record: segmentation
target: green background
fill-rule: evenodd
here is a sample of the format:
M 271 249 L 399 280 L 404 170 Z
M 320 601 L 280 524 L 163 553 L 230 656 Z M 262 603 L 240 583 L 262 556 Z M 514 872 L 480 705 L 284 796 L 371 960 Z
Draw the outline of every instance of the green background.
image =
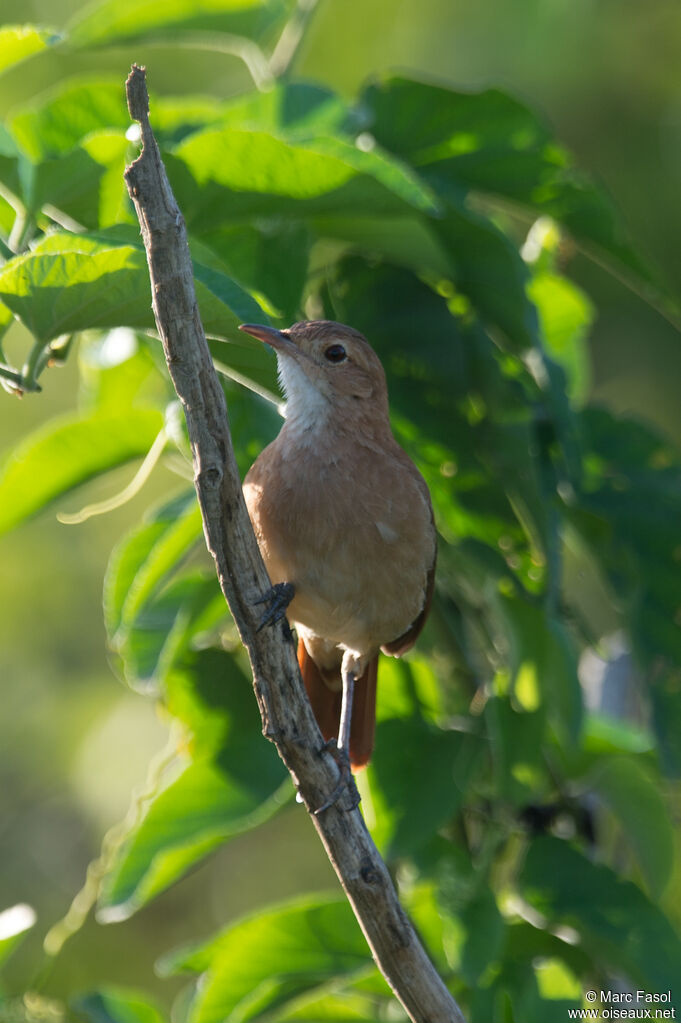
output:
M 673 288 L 681 270 L 678 175 L 681 146 L 681 95 L 678 72 L 681 49 L 681 10 L 676 2 L 641 4 L 632 0 L 545 0 L 470 4 L 440 0 L 321 0 L 299 55 L 295 70 L 350 95 L 372 74 L 385 69 L 420 71 L 458 87 L 498 85 L 516 94 L 546 118 L 557 137 L 575 152 L 579 166 L 596 174 L 614 197 L 634 238 Z M 143 785 L 149 757 L 164 746 L 167 731 L 150 702 L 123 689 L 108 667 L 101 611 L 101 583 L 112 542 L 140 513 L 154 490 L 161 496 L 169 481 L 160 471 L 142 498 L 109 516 L 73 528 L 56 522 L 51 512 L 0 540 L 0 674 L 3 706 L 0 716 L 0 907 L 24 900 L 35 905 L 42 925 L 17 954 L 14 969 L 29 982 L 43 928 L 64 913 L 100 845 L 102 833 L 124 814 L 132 787 Z M 292 806 L 262 828 L 233 841 L 165 896 L 114 929 L 88 924 L 63 953 L 52 988 L 56 995 L 101 982 L 139 983 L 167 1003 L 180 982 L 153 979 L 152 965 L 161 953 L 189 935 L 206 936 L 228 918 L 301 891 L 334 886 L 335 880 L 302 809 Z M 678 332 L 651 308 L 596 267 L 578 257 L 570 272 L 595 301 L 599 314 L 591 336 L 591 393 L 616 411 L 637 413 L 681 442 L 681 348 Z M 159 93 L 209 92 L 223 98 L 246 87 L 245 76 L 229 56 L 191 50 L 169 61 L 170 48 L 137 46 L 76 62 L 71 58 L 61 73 L 114 72 L 123 81 L 132 60 L 146 64 L 152 88 Z M 50 414 L 73 404 L 75 365 L 45 377 L 42 396 L 0 401 L 2 447 L 9 446 Z M 31 21 L 59 27 L 79 4 L 3 1 L 0 12 L 5 23 Z M 0 114 L 41 91 L 44 82 L 16 74 L 0 80 Z M 130 467 L 88 491 L 88 500 L 107 495 L 130 479 Z M 605 631 L 609 624 L 598 589 L 583 578 L 597 623 Z M 61 510 L 72 511 L 85 502 L 79 494 L 63 500 Z M 7 348 L 23 344 L 18 335 Z

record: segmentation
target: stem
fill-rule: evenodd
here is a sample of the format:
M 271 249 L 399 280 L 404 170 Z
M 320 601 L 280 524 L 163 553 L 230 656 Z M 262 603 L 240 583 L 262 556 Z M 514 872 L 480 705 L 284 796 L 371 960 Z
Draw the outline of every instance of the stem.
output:
M 286 24 L 269 60 L 270 73 L 276 78 L 283 78 L 290 70 L 306 31 L 307 27 L 319 0 L 299 0 L 292 16 Z
M 0 380 L 5 388 L 12 393 L 21 395 L 22 392 L 27 389 L 22 375 L 5 364 L 0 364 Z M 6 385 L 3 381 L 7 381 Z
M 130 482 L 118 493 L 107 499 L 84 506 L 80 511 L 73 513 L 58 513 L 57 518 L 60 523 L 70 525 L 81 524 L 91 518 L 99 515 L 106 514 L 122 506 L 134 498 L 140 491 L 149 478 L 160 458 L 166 446 L 167 438 L 165 427 L 162 427 L 139 468 Z
M 124 174 L 140 223 L 150 271 L 153 307 L 170 374 L 185 412 L 194 463 L 195 482 L 208 548 L 213 555 L 220 584 L 250 658 L 255 693 L 262 717 L 264 734 L 274 742 L 306 806 L 368 942 L 377 965 L 414 1023 L 463 1023 L 461 1012 L 434 968 L 398 900 L 390 875 L 374 844 L 358 809 L 343 812 L 336 803 L 318 815 L 313 814 L 339 782 L 339 769 L 331 753 L 327 751 L 303 688 L 290 631 L 285 623 L 258 631 L 261 614 L 256 601 L 271 589 L 245 505 L 229 430 L 224 394 L 215 373 L 196 302 L 185 222 L 173 196 L 148 119 L 148 99 L 144 70 L 134 66 L 126 84 L 130 116 L 141 123 L 143 146 L 141 154 Z
M 37 381 L 38 377 L 49 361 L 50 345 L 40 341 L 36 341 L 33 345 L 22 371 L 23 389 L 30 391 L 40 390 Z

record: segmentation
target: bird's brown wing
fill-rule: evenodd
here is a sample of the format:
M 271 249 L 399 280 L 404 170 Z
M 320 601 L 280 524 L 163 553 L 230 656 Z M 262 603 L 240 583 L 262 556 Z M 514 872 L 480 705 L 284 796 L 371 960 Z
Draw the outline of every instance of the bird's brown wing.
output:
M 427 576 L 424 603 L 420 613 L 414 621 L 402 635 L 386 644 L 382 645 L 381 649 L 384 653 L 399 658 L 413 646 L 422 630 L 428 615 L 431 606 L 434 589 L 435 572 L 437 556 L 437 548 L 434 559 Z
M 350 761 L 353 769 L 359 769 L 370 761 L 374 740 L 378 654 L 370 662 L 362 676 L 355 683 L 351 722 L 350 745 Z M 304 684 L 315 716 L 325 741 L 338 737 L 342 699 L 340 669 L 338 673 L 338 684 L 336 688 L 331 688 L 315 662 L 310 656 L 301 638 L 298 645 L 298 660 Z

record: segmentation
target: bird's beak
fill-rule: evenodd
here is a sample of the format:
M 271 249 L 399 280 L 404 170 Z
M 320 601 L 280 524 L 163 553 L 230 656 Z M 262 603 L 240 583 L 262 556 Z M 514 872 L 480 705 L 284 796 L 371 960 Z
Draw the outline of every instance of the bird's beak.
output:
M 278 330 L 269 326 L 249 324 L 241 324 L 238 329 L 251 335 L 267 344 L 277 351 L 289 351 L 295 346 L 287 332 Z

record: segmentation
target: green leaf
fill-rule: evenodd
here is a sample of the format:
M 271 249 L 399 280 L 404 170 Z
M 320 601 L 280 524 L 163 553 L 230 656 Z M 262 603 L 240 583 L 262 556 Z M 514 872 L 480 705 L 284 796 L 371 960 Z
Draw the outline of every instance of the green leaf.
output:
M 265 912 L 261 911 L 230 926 L 208 942 L 165 957 L 160 968 L 165 975 L 183 970 L 206 971 L 189 1015 L 189 1023 L 219 1023 L 238 1011 L 240 1018 L 253 1018 L 254 1002 L 259 1014 L 284 1004 L 303 992 L 333 978 L 348 977 L 369 964 L 368 948 L 345 898 L 316 896 L 305 898 Z
M 651 274 L 634 249 L 608 196 L 574 168 L 571 157 L 552 140 L 550 132 L 537 116 L 513 98 L 497 90 L 466 93 L 397 76 L 369 86 L 362 97 L 362 107 L 370 112 L 370 127 L 379 144 L 410 162 L 438 193 L 462 195 L 470 190 L 501 196 L 547 214 L 564 224 L 577 240 L 595 248 L 643 281 L 650 282 Z
M 510 148 L 519 153 L 550 141 L 550 133 L 537 117 L 518 101 L 504 92 L 494 89 L 464 92 L 402 76 L 387 76 L 366 87 L 361 101 L 372 116 L 372 129 L 380 143 L 392 151 L 419 164 L 433 161 L 436 156 L 477 153 L 481 150 L 499 147 Z
M 681 631 L 678 626 L 678 613 L 681 606 L 681 583 L 677 565 L 679 554 L 677 522 L 681 519 L 681 459 L 669 442 L 645 425 L 613 415 L 604 409 L 592 408 L 582 411 L 579 422 L 585 454 L 585 473 L 575 501 L 565 508 L 571 524 L 576 528 L 614 591 L 628 629 L 634 655 L 650 672 L 654 725 L 665 770 L 672 775 L 681 775 L 681 695 L 679 665 L 681 658 Z
M 190 30 L 199 30 L 257 37 L 265 31 L 275 31 L 277 25 L 290 9 L 291 4 L 280 0 L 186 0 L 163 2 L 159 0 L 146 0 L 133 12 L 114 0 L 105 0 L 77 12 L 67 26 L 71 45 L 81 47 L 116 44 L 134 39 L 153 37 L 157 33 L 167 34 Z
M 160 360 L 154 357 L 153 349 L 158 347 L 157 341 L 136 336 L 129 328 L 115 328 L 104 335 L 81 337 L 78 347 L 79 391 L 79 406 L 87 412 L 118 413 L 129 407 L 162 407 L 172 398 L 171 384 L 165 372 L 160 369 Z M 166 408 L 166 419 L 173 413 Z
M 600 970 L 622 971 L 635 983 L 644 984 L 649 991 L 665 991 L 674 987 L 678 974 L 678 964 L 681 960 L 681 941 L 662 912 L 632 882 L 620 880 L 608 867 L 593 862 L 566 842 L 552 837 L 536 838 L 529 848 L 519 882 L 522 896 L 553 924 L 564 923 L 576 928 L 580 935 L 584 950 Z
M 202 538 L 202 521 L 193 491 L 175 498 L 147 515 L 142 526 L 136 528 L 114 549 L 107 570 L 104 589 L 104 602 L 105 620 L 110 638 L 114 641 L 118 631 L 130 628 L 144 606 L 169 574 L 176 569 L 180 560 Z
M 584 741 L 585 747 L 589 752 L 610 754 L 615 753 L 638 753 L 649 752 L 654 748 L 655 742 L 653 735 L 648 729 L 635 723 L 619 719 L 615 719 L 606 714 L 592 713 L 585 714 L 584 735 Z
M 36 170 L 33 199 L 33 204 L 36 209 L 48 204 L 64 212 L 77 223 L 93 230 L 132 220 L 133 216 L 124 183 L 123 172 L 131 154 L 131 146 L 122 131 L 106 130 L 91 133 L 79 146 L 57 157 L 42 160 Z
M 473 898 L 460 910 L 459 919 L 466 933 L 466 939 L 462 949 L 461 962 L 461 969 L 463 976 L 473 988 L 490 965 L 498 963 L 500 959 L 506 934 L 506 926 L 497 905 L 495 897 L 490 888 L 485 885 L 478 890 Z
M 127 627 L 119 630 L 112 645 L 121 659 L 126 680 L 133 688 L 146 694 L 159 692 L 176 662 L 190 647 L 197 632 L 207 631 L 209 635 L 227 616 L 226 605 L 214 573 L 191 572 L 181 574 L 163 586 L 159 594 L 151 596 Z
M 591 773 L 590 783 L 603 801 L 613 813 L 632 844 L 651 893 L 656 899 L 661 896 L 670 878 L 674 863 L 674 835 L 668 811 L 659 790 L 659 782 L 639 759 L 622 756 L 602 758 Z
M 198 652 L 186 651 L 171 664 L 164 680 L 164 696 L 169 712 L 185 724 L 185 748 L 191 752 L 193 762 L 179 761 L 173 774 L 151 798 L 116 853 L 111 869 L 103 881 L 99 903 L 103 920 L 127 918 L 226 840 L 259 824 L 278 811 L 288 797 L 290 787 L 285 770 L 273 746 L 262 738 L 260 718 L 249 680 L 239 668 L 234 657 L 222 650 L 209 649 Z
M 10 122 L 10 129 L 19 146 L 36 164 L 47 158 L 60 156 L 72 149 L 88 135 L 106 129 L 118 129 L 125 133 L 131 122 L 126 108 L 123 84 L 118 79 L 90 78 L 84 79 L 70 79 L 51 90 L 46 98 L 40 98 L 28 104 L 13 116 Z
M 36 915 L 32 907 L 26 904 L 18 904 L 0 912 L 0 969 L 18 945 L 22 942 L 28 930 L 33 927 L 36 921 Z
M 396 718 L 409 718 L 415 715 L 421 716 L 429 722 L 437 722 L 442 716 L 442 691 L 439 678 L 430 661 L 412 651 L 408 660 L 384 657 L 380 661 L 380 695 L 377 706 L 377 721 L 386 721 Z
M 511 372 L 507 374 L 498 347 L 471 317 L 452 315 L 446 295 L 458 301 L 447 281 L 439 294 L 407 270 L 387 265 L 372 265 L 366 260 L 351 258 L 342 260 L 324 298 L 327 315 L 354 325 L 365 333 L 381 357 L 387 371 L 393 423 L 400 442 L 416 460 L 429 485 L 439 526 L 451 542 L 470 535 L 495 546 L 502 537 L 527 545 L 520 525 L 538 548 L 547 543 L 547 501 L 539 471 L 536 431 L 520 379 L 530 380 L 519 358 L 508 356 Z
M 588 954 L 579 944 L 569 943 L 549 931 L 517 919 L 508 923 L 508 934 L 504 952 L 504 968 L 506 973 L 512 975 L 521 971 L 528 963 L 547 961 L 558 959 L 576 976 L 589 976 L 593 967 Z
M 564 964 L 561 957 L 553 960 L 545 959 L 514 961 L 512 966 L 506 965 L 490 986 L 474 996 L 471 1023 L 480 1023 L 492 1019 L 497 1023 L 505 1023 L 509 1020 L 521 1020 L 525 1023 L 541 1023 L 570 1017 L 569 1013 L 579 1011 L 582 1005 L 582 984 Z
M 204 241 L 219 257 L 227 273 L 247 286 L 252 292 L 264 294 L 277 314 L 287 322 L 294 322 L 300 317 L 304 290 L 307 278 L 311 237 L 307 227 L 302 221 L 274 220 L 256 225 L 243 224 L 224 227 L 216 232 L 203 236 Z
M 454 816 L 466 797 L 468 788 L 476 773 L 482 751 L 480 739 L 474 734 L 439 729 L 418 718 L 383 720 L 377 727 L 375 756 L 368 770 L 376 824 L 372 828 L 375 839 L 388 858 L 409 855 L 430 838 L 435 830 Z
M 681 674 L 675 666 L 666 666 L 656 679 L 651 694 L 653 705 L 653 720 L 658 739 L 660 756 L 665 772 L 674 777 L 681 776 Z
M 681 583 L 676 565 L 678 558 L 678 531 L 674 525 L 681 515 L 681 458 L 667 440 L 643 424 L 614 416 L 604 409 L 585 409 L 580 418 L 583 448 L 587 454 L 586 471 L 578 497 L 567 513 L 590 547 L 616 592 L 623 597 L 635 651 L 645 662 L 652 663 L 663 653 L 676 665 L 681 657 L 681 632 L 674 620 L 681 603 Z
M 347 105 L 332 91 L 320 85 L 306 82 L 279 82 L 274 87 L 265 91 L 253 91 L 222 103 L 220 109 L 220 119 L 228 126 L 250 128 L 289 138 L 305 139 L 333 133 L 341 128 L 348 115 Z M 160 112 L 163 117 L 167 116 L 168 97 L 160 98 Z
M 50 30 L 29 24 L 24 25 L 4 26 L 0 29 L 0 73 L 12 65 L 21 61 L 32 54 L 48 46 L 54 37 Z
M 263 785 L 245 785 L 227 775 L 214 763 L 197 762 L 188 765 L 168 786 L 155 796 L 142 821 L 137 824 L 117 853 L 110 871 L 103 880 L 100 893 L 98 918 L 103 922 L 116 922 L 128 918 L 176 881 L 228 839 L 260 825 L 279 810 L 286 798 L 286 790 L 279 791 L 283 779 L 261 799 Z
M 90 328 L 103 328 L 123 325 L 142 328 L 153 326 L 148 273 L 143 250 L 129 246 L 104 244 L 84 235 L 68 235 L 60 233 L 49 237 L 33 251 L 10 260 L 0 271 L 0 296 L 37 339 L 46 342 L 60 335 Z
M 147 995 L 140 992 L 114 987 L 107 987 L 80 995 L 72 1001 L 74 1011 L 87 1019 L 91 1023 L 164 1023 L 164 1017 L 159 1008 L 149 1001 Z
M 9 236 L 16 212 L 20 207 L 21 198 L 23 191 L 23 175 L 20 169 L 25 161 L 4 123 L 0 123 L 0 180 L 4 184 L 7 191 L 2 201 L 2 223 L 6 240 Z M 11 255 L 11 251 L 3 249 L 3 257 Z
M 226 607 L 213 574 L 186 574 L 168 583 L 168 578 L 176 572 L 190 551 L 202 542 L 202 521 L 193 491 L 175 498 L 147 514 L 142 525 L 132 530 L 114 549 L 107 570 L 104 587 L 104 617 L 110 644 L 122 660 L 125 676 L 130 685 L 144 692 L 158 687 L 175 660 L 185 651 L 195 629 L 215 623 L 206 619 L 207 608 L 215 605 L 215 618 L 226 617 Z
M 542 753 L 542 745 L 545 735 L 545 714 L 542 709 L 531 712 L 519 712 L 513 708 L 508 698 L 494 697 L 488 701 L 485 707 L 485 718 L 488 730 L 496 790 L 501 797 L 520 807 L 525 805 L 531 800 L 541 799 L 550 788 Z
M 262 132 L 237 129 L 209 130 L 193 134 L 174 149 L 176 160 L 168 162 L 168 171 L 174 191 L 186 219 L 194 231 L 209 231 L 225 221 L 271 215 L 307 216 L 322 213 L 364 212 L 373 216 L 378 212 L 402 212 L 411 208 L 431 213 L 436 207 L 430 192 L 409 169 L 387 155 L 375 151 L 365 152 L 340 138 L 326 137 L 304 142 L 287 141 Z
M 348 243 L 354 253 L 362 252 L 371 257 L 373 268 L 376 269 L 375 256 L 380 255 L 396 266 L 406 267 L 420 276 L 429 271 L 437 277 L 449 278 L 454 276 L 454 264 L 435 234 L 431 220 L 416 215 L 400 216 L 371 216 L 363 212 L 357 215 L 345 214 L 341 217 L 332 215 L 322 215 L 314 217 L 312 224 L 317 234 L 323 238 Z
M 276 1023 L 375 1023 L 377 1016 L 377 997 L 346 989 L 338 993 L 327 993 L 321 994 L 314 992 L 294 999 L 285 1006 L 282 1011 L 276 1012 L 273 1018 Z
M 582 995 L 582 987 L 579 980 L 561 960 L 562 959 L 548 959 L 537 965 L 536 970 L 536 976 L 541 997 L 546 1001 L 555 1003 L 568 1001 L 575 1005 L 580 1003 Z
M 485 324 L 496 326 L 502 330 L 510 350 L 521 353 L 536 346 L 538 336 L 537 312 L 525 293 L 529 278 L 528 270 L 512 241 L 489 221 L 467 209 L 454 193 L 449 197 L 445 215 L 434 224 L 434 230 L 451 258 L 457 288 L 470 299 Z
M 497 604 L 507 631 L 510 648 L 510 665 L 514 687 L 513 691 L 517 703 L 527 711 L 534 711 L 544 704 L 554 727 L 565 742 L 575 745 L 580 735 L 583 711 L 581 689 L 577 673 L 577 657 L 573 642 L 563 624 L 546 616 L 544 608 L 516 598 L 499 594 Z
M 0 470 L 0 532 L 7 531 L 44 508 L 56 499 L 85 482 L 133 459 L 146 455 L 162 426 L 161 412 L 144 409 L 130 409 L 123 415 L 97 415 L 85 418 L 69 415 L 54 419 L 28 436 L 6 456 Z
M 582 404 L 588 395 L 590 385 L 590 370 L 587 337 L 595 317 L 595 309 L 583 291 L 564 277 L 544 272 L 535 275 L 528 284 L 529 297 L 537 307 L 542 335 L 547 349 L 552 358 L 561 365 L 567 375 L 569 397 Z
M 127 231 L 121 234 L 72 235 L 59 232 L 46 237 L 30 252 L 10 260 L 0 271 L 0 296 L 36 337 L 45 342 L 62 334 L 93 328 L 123 326 L 146 328 L 154 326 L 146 259 L 142 245 L 126 244 Z M 237 323 L 267 318 L 251 296 L 220 271 L 195 262 L 197 300 L 206 331 L 221 336 L 227 331 L 236 331 Z M 234 350 L 258 353 L 248 360 L 248 366 L 266 365 L 268 382 L 273 368 L 262 351 L 263 345 L 240 334 Z M 229 348 L 224 347 L 225 360 L 229 365 Z M 243 356 L 235 361 L 239 369 L 244 363 Z
M 282 425 L 281 415 L 273 402 L 256 391 L 242 387 L 223 376 L 222 383 L 227 401 L 230 426 L 235 447 L 238 468 L 242 478 L 260 453 L 277 435 Z M 212 343 L 211 347 L 216 365 L 220 368 L 224 365 L 220 359 L 220 346 Z M 271 353 L 267 353 L 270 363 L 269 372 L 276 373 L 276 360 Z M 234 352 L 230 349 L 230 362 L 234 364 Z M 226 367 L 230 373 L 234 371 Z

